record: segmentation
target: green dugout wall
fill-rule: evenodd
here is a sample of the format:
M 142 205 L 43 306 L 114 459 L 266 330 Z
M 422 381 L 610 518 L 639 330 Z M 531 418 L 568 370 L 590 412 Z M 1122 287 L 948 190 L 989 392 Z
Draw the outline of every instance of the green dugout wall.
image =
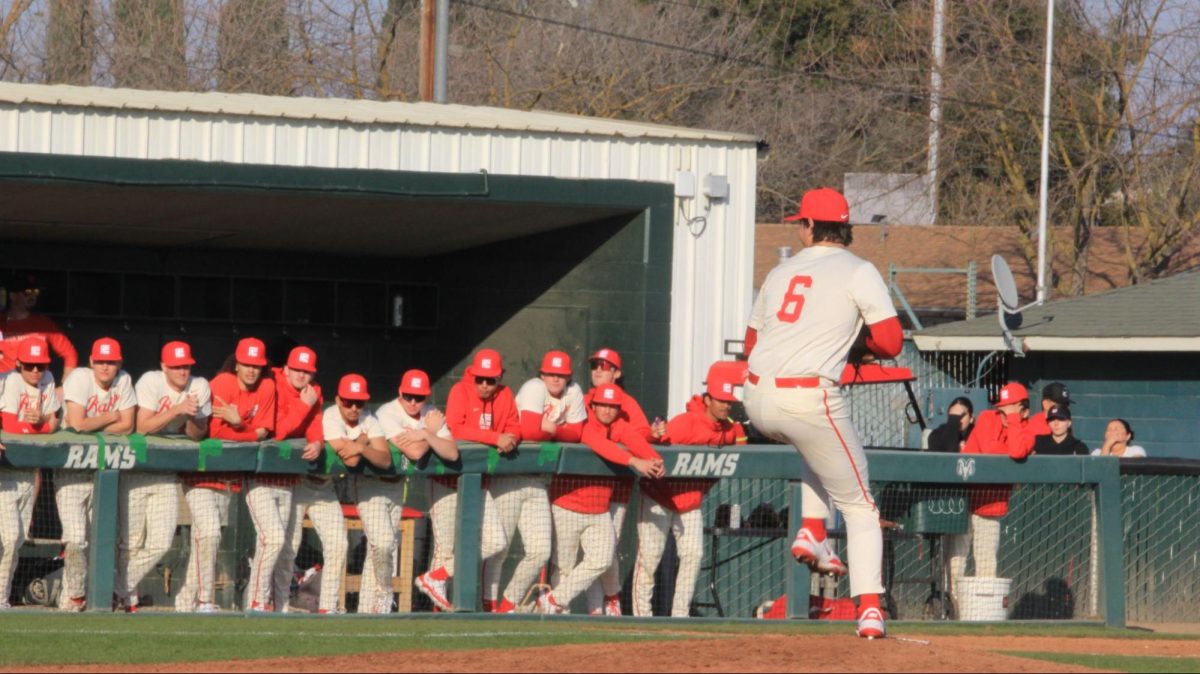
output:
M 169 338 L 191 340 L 204 375 L 216 370 L 241 336 L 254 335 L 281 347 L 289 338 L 315 347 L 322 361 L 319 381 L 329 389 L 343 371 L 367 374 L 378 401 L 390 396 L 403 369 L 421 366 L 437 380 L 436 397 L 442 399 L 475 350 L 485 344 L 502 350 L 512 386 L 535 374 L 543 351 L 560 347 L 575 357 L 577 378 L 586 381 L 586 354 L 602 345 L 619 349 L 625 361 L 625 383 L 651 414 L 665 410 L 669 343 L 672 186 L 619 180 L 572 180 L 480 174 L 435 174 L 0 153 L 0 269 L 35 270 L 46 288 L 41 309 L 59 321 L 82 354 L 97 336 L 112 335 L 125 344 L 126 368 L 135 376 L 157 365 L 157 348 Z

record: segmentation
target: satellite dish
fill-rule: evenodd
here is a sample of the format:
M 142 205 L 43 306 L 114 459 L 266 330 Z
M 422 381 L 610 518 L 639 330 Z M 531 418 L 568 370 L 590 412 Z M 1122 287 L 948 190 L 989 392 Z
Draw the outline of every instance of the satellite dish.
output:
M 1016 312 L 1019 305 L 1019 297 L 1015 281 L 1008 263 L 1000 255 L 996 254 L 991 257 L 991 264 L 994 282 L 997 289 L 1002 306 L 1010 312 Z
M 999 254 L 992 256 L 991 263 L 994 283 L 997 289 L 998 297 L 998 319 L 1006 345 L 1018 357 L 1024 357 L 1024 343 L 1023 338 L 1014 336 L 1011 331 L 1021 325 L 1021 312 L 1033 304 L 1019 307 L 1020 300 L 1014 277 L 1008 264 Z

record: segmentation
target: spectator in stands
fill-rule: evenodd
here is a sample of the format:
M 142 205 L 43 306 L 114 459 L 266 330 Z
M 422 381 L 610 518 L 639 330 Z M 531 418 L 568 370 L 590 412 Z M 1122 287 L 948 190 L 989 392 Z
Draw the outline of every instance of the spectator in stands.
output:
M 34 275 L 27 273 L 12 273 L 4 282 L 7 301 L 4 312 L 0 313 L 0 374 L 13 369 L 17 358 L 17 345 L 29 337 L 38 337 L 46 341 L 52 351 L 64 360 L 63 379 L 78 365 L 78 356 L 74 347 L 55 321 L 41 314 L 32 313 L 42 292 Z
M 1085 443 L 1076 438 L 1072 432 L 1072 419 L 1069 407 L 1062 405 L 1057 405 L 1051 407 L 1045 414 L 1050 431 L 1049 435 L 1036 435 L 1032 453 L 1043 456 L 1052 455 L 1065 455 L 1084 456 L 1088 455 L 1088 449 Z
M 1104 442 L 1101 448 L 1096 449 L 1091 452 L 1091 456 L 1114 456 L 1120 458 L 1146 458 L 1147 454 L 1143 447 L 1131 444 L 1134 438 L 1134 432 L 1128 421 L 1120 418 L 1113 418 L 1106 427 Z
M 974 426 L 973 403 L 967 397 L 959 397 L 954 399 L 947 410 L 948 418 L 946 422 L 935 429 L 929 434 L 927 447 L 931 451 L 956 453 L 961 451 Z
M 1069 410 L 1072 401 L 1069 390 L 1062 382 L 1053 382 L 1042 388 L 1041 411 L 1031 416 L 1029 422 L 1029 427 L 1035 436 L 1050 435 L 1052 431 L 1048 423 L 1047 414 L 1052 407 L 1058 406 Z
M 957 580 L 965 574 L 968 546 L 975 557 L 975 577 L 995 577 L 1002 518 L 1007 515 L 1011 490 L 1010 485 L 996 485 L 972 489 L 968 494 L 970 514 L 968 534 L 950 537 L 951 595 L 956 596 Z M 1021 383 L 1009 382 L 1000 391 L 994 409 L 981 412 L 975 426 L 962 449 L 963 454 L 993 454 L 1006 455 L 1015 460 L 1022 460 L 1031 453 L 1035 437 L 1030 431 L 1028 421 L 1029 416 L 1028 395 L 1026 388 Z

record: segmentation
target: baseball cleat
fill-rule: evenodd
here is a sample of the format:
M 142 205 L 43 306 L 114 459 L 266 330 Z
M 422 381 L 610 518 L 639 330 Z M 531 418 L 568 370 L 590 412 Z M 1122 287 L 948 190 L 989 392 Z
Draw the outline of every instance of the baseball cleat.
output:
M 378 599 L 376 601 L 372 612 L 376 614 L 390 614 L 395 606 L 395 603 L 390 594 L 385 594 Z
M 621 616 L 622 614 L 620 599 L 620 595 L 612 595 L 610 596 L 606 596 L 604 602 L 604 616 Z
M 72 598 L 67 601 L 62 608 L 63 612 L 74 613 L 84 612 L 86 609 L 86 598 L 82 597 Z
M 219 610 L 217 603 L 205 602 L 198 605 L 194 612 L 205 614 L 217 613 Z
M 346 612 L 339 608 L 334 608 L 332 609 L 319 609 L 318 612 L 319 615 L 342 615 Z
M 565 613 L 565 609 L 554 600 L 552 593 L 547 593 L 542 595 L 538 598 L 537 605 L 540 613 L 551 615 L 557 615 Z
M 273 612 L 272 606 L 269 604 L 264 605 L 257 602 L 252 602 L 250 606 L 248 607 L 247 612 L 256 613 L 268 613 Z
M 452 605 L 445 596 L 446 590 L 446 581 L 433 579 L 427 571 L 416 578 L 415 584 L 420 591 L 429 598 L 435 607 L 445 611 L 452 611 Z
M 806 528 L 801 528 L 797 534 L 791 546 L 791 553 L 798 562 L 806 564 L 815 572 L 841 576 L 847 574 L 847 568 L 840 558 L 833 552 L 827 540 L 817 541 L 811 532 Z
M 882 611 L 879 608 L 871 607 L 864 610 L 859 617 L 857 623 L 857 636 L 869 639 L 882 638 L 886 635 L 886 630 L 884 618 Z
M 499 614 L 511 614 L 516 613 L 516 606 L 506 598 L 502 598 L 500 602 L 493 607 L 493 612 Z

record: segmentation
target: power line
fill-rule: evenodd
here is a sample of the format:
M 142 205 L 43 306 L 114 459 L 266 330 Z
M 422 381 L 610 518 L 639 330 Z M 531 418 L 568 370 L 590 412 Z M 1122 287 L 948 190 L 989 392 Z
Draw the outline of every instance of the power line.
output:
M 822 72 L 788 71 L 781 66 L 723 52 L 713 52 L 569 22 L 485 3 L 478 0 L 451 0 L 455 3 L 524 20 L 529 20 L 642 45 L 710 58 L 718 61 L 738 64 L 775 71 L 788 76 L 795 76 L 876 91 L 880 91 L 911 98 L 927 98 L 929 93 L 921 89 L 916 89 Z M 1191 143 L 1192 136 L 1163 131 L 1154 131 L 1126 124 L 1112 124 L 1052 114 L 1051 119 L 1055 121 L 1139 135 L 1152 138 L 1162 138 Z M 962 106 L 1007 113 L 1039 116 L 1040 112 L 1021 109 L 1011 106 L 964 98 L 942 95 L 942 103 L 954 103 Z

